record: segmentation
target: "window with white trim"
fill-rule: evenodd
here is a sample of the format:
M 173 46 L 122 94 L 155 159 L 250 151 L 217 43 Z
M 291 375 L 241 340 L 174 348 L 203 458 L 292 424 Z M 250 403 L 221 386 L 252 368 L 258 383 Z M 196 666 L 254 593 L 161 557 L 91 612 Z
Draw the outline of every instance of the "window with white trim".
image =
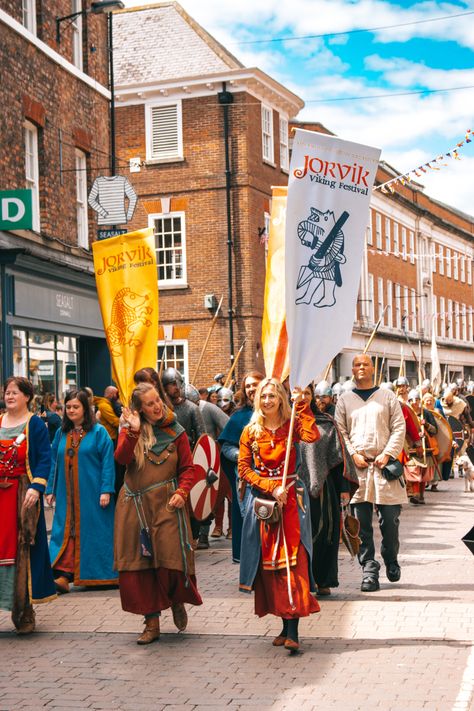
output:
M 289 161 L 288 124 L 288 120 L 280 115 L 279 120 L 280 146 L 280 168 L 286 172 L 289 170 Z
M 263 104 L 262 103 L 261 112 L 262 134 L 262 154 L 263 160 L 273 164 L 274 162 L 274 149 L 273 126 L 273 110 L 269 107 Z
M 380 319 L 384 310 L 384 293 L 383 278 L 378 276 L 377 282 L 377 286 L 378 308 L 378 319 Z M 385 326 L 385 314 L 382 322 Z
M 474 340 L 473 323 L 473 311 L 471 306 L 467 312 L 468 322 L 468 341 L 471 342 Z
M 408 287 L 404 286 L 403 289 L 403 318 L 402 316 L 403 328 L 405 330 L 409 330 L 410 325 L 409 302 L 409 291 Z
M 386 319 L 388 327 L 391 328 L 393 327 L 393 316 L 392 312 L 393 306 L 393 284 L 391 280 L 387 280 L 387 306 Z
M 462 314 L 461 318 L 462 326 L 462 337 L 463 341 L 467 341 L 467 309 L 466 304 L 462 304 Z
M 447 300 L 446 324 L 446 333 L 448 338 L 454 339 L 453 324 L 453 303 L 451 299 Z
M 382 219 L 381 214 L 377 213 L 375 214 L 376 232 L 376 243 L 377 249 L 382 249 Z
M 367 245 L 373 245 L 373 229 L 372 224 L 373 216 L 373 212 L 374 211 L 370 210 L 369 215 L 369 222 L 366 229 L 366 237 Z
M 413 333 L 417 333 L 417 300 L 416 293 L 415 289 L 411 289 L 411 330 Z
M 436 250 L 436 245 L 433 241 L 431 244 L 431 263 L 432 273 L 436 273 L 437 269 Z
M 405 260 L 407 259 L 407 231 L 405 227 L 401 227 L 401 235 L 402 255 L 402 259 Z
M 395 325 L 397 329 L 401 329 L 402 325 L 401 312 L 402 307 L 401 300 L 401 284 L 395 284 Z
M 399 256 L 399 227 L 398 223 L 394 222 L 393 225 L 393 252 L 395 256 Z
M 145 106 L 146 140 L 146 157 L 147 161 L 165 162 L 183 159 L 182 112 L 182 105 L 181 101 L 171 103 L 150 105 Z
M 447 321 L 446 306 L 445 297 L 439 297 L 439 309 L 440 327 L 439 336 L 446 338 L 446 325 Z
M 79 149 L 75 149 L 76 186 L 76 206 L 77 228 L 77 244 L 85 249 L 89 249 L 88 223 L 87 178 L 87 161 L 86 154 Z
M 183 374 L 185 381 L 189 383 L 188 354 L 188 341 L 185 339 L 174 339 L 170 341 L 158 341 L 158 359 L 157 370 L 160 371 L 161 363 L 164 357 L 163 369 L 170 368 L 174 368 Z
M 452 266 L 451 252 L 450 248 L 446 248 L 446 276 L 451 278 L 452 274 L 452 269 L 451 264 Z
M 444 258 L 443 247 L 440 243 L 438 250 L 439 264 L 439 273 L 440 275 L 444 275 Z
M 458 263 L 460 254 L 459 256 L 457 253 L 453 252 L 452 258 L 453 264 L 453 276 L 454 280 L 459 280 L 459 265 Z
M 466 259 L 464 255 L 460 255 L 459 262 L 460 260 L 460 281 L 463 283 L 467 282 L 466 281 Z
M 369 323 L 373 324 L 375 322 L 375 318 L 374 297 L 373 299 L 374 291 L 374 278 L 373 274 L 368 273 L 368 293 L 370 297 L 368 313 L 369 319 Z
M 390 253 L 391 246 L 390 231 L 390 220 L 387 216 L 385 219 L 385 251 L 389 252 Z
M 415 247 L 414 232 L 410 230 L 409 233 L 409 249 L 410 263 L 413 264 L 415 263 Z
M 186 262 L 185 212 L 174 212 L 167 214 L 155 214 L 149 215 L 149 224 L 154 230 L 156 254 L 158 273 L 158 282 L 160 287 L 178 287 L 187 285 Z
M 34 34 L 36 34 L 36 0 L 22 0 L 22 23 L 25 28 Z
M 32 189 L 33 230 L 39 233 L 40 229 L 39 185 L 39 170 L 38 147 L 38 128 L 27 120 L 24 125 L 25 155 L 25 166 L 26 188 Z
M 467 256 L 467 281 L 468 285 L 472 285 L 472 257 Z
M 83 18 L 81 13 L 71 21 L 73 58 L 73 64 L 82 71 L 83 67 Z M 77 13 L 82 12 L 82 0 L 72 0 L 72 4 L 71 13 Z
M 456 301 L 454 305 L 455 325 L 455 336 L 456 340 L 460 340 L 460 304 Z

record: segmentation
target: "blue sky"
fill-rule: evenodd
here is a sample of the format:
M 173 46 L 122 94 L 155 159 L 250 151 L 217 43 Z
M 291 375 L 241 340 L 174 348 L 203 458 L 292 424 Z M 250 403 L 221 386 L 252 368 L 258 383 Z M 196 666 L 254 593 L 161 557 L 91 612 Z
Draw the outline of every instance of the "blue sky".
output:
M 346 101 L 313 101 L 447 88 L 474 85 L 474 0 L 459 0 L 414 2 L 407 0 L 279 0 L 181 0 L 183 8 L 221 42 L 247 66 L 259 67 L 300 96 L 307 103 L 298 118 L 319 121 L 341 137 L 382 147 L 382 157 L 403 173 L 449 150 L 462 138 L 468 128 L 474 129 L 474 89 Z M 460 151 L 461 161 L 448 161 L 448 167 L 423 177 L 426 193 L 474 215 L 474 200 L 472 187 L 474 170 L 474 140 Z M 325 33 L 347 33 L 322 38 L 290 40 L 294 37 Z M 350 32 L 355 30 L 401 24 L 406 26 L 368 32 Z M 291 41 L 249 44 L 245 42 L 270 38 L 287 38 Z M 425 20 L 469 12 L 473 14 L 431 22 Z M 142 0 L 125 0 L 128 6 L 147 4 Z

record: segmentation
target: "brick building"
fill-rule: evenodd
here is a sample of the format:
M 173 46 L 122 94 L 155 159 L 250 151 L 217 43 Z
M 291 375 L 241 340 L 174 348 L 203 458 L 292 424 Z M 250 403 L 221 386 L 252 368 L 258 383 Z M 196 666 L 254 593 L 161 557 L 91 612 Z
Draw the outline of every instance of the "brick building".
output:
M 85 10 L 90 6 L 80 0 L 0 0 L 0 60 L 2 68 L 1 96 L 0 191 L 29 188 L 32 192 L 32 230 L 4 229 L 0 231 L 2 379 L 12 373 L 30 376 L 39 391 L 55 391 L 62 394 L 67 387 L 78 382 L 101 386 L 108 381 L 108 358 L 96 296 L 90 248 L 96 229 L 94 213 L 88 209 L 87 196 L 92 181 L 97 174 L 107 173 L 109 164 L 109 114 L 107 21 L 104 15 L 85 12 L 60 24 L 58 39 L 56 18 Z
M 117 108 L 117 151 L 121 159 L 141 164 L 140 171 L 129 175 L 139 200 L 132 226 L 155 228 L 160 298 L 160 358 L 165 347 L 165 364 L 176 364 L 192 380 L 217 302 L 225 297 L 196 384 L 207 384 L 217 372 L 229 369 L 231 350 L 235 355 L 245 340 L 238 372 L 264 364 L 260 346 L 265 270 L 265 250 L 261 239 L 269 219 L 271 186 L 286 184 L 288 175 L 288 123 L 304 105 L 300 99 L 257 68 L 246 68 L 175 3 L 168 2 L 124 11 L 114 15 L 114 55 Z

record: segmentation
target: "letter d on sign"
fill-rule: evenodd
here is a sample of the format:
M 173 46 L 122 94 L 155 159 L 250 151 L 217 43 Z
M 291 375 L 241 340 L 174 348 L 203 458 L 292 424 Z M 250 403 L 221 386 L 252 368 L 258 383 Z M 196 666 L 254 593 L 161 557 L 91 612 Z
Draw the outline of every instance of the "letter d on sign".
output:
M 10 190 L 0 191 L 0 229 L 9 230 L 32 229 L 33 225 L 32 192 L 30 189 L 21 189 L 19 190 Z

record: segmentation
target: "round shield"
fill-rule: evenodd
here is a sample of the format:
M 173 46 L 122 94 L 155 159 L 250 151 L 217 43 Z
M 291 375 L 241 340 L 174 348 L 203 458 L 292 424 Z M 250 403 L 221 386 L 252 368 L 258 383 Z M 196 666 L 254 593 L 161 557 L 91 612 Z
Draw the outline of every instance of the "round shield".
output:
M 193 454 L 193 461 L 196 475 L 195 482 L 190 492 L 189 500 L 194 518 L 198 521 L 205 521 L 215 509 L 217 504 L 221 485 L 222 474 L 219 451 L 217 444 L 209 435 L 203 434 L 198 440 L 195 446 Z
M 447 418 L 453 434 L 453 441 L 458 445 L 454 456 L 462 456 L 465 452 L 467 448 L 469 441 L 466 436 L 462 423 L 456 418 L 451 415 Z
M 440 463 L 448 461 L 451 459 L 453 436 L 451 428 L 448 422 L 440 413 L 435 410 L 431 411 L 431 413 L 435 417 L 438 430 L 435 436 L 438 444 L 438 453 L 436 456 L 436 460 Z
M 411 406 L 406 403 L 403 403 L 402 407 L 405 419 L 407 422 L 407 429 L 404 446 L 405 454 L 409 457 L 414 453 L 414 439 L 410 436 L 410 432 L 416 433 L 420 433 L 421 429 L 421 426 L 419 418 Z

